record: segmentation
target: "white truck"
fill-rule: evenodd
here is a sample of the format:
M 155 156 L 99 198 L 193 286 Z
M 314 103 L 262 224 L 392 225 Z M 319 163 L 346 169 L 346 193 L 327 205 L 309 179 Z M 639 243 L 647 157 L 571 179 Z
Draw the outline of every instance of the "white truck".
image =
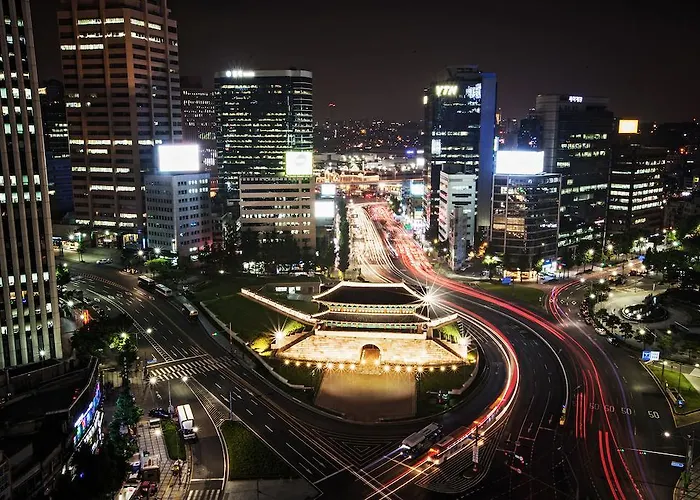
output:
M 189 404 L 177 406 L 176 410 L 181 433 L 185 440 L 193 440 L 197 438 L 197 427 L 195 426 L 193 413 Z

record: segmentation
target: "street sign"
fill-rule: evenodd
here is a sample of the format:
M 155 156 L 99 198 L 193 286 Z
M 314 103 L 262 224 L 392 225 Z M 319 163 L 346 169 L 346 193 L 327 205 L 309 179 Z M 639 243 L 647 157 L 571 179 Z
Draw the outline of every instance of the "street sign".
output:
M 643 351 L 642 354 L 642 360 L 645 361 L 658 361 L 660 358 L 660 351 Z
M 671 461 L 671 465 L 674 467 L 680 468 L 684 468 L 685 466 L 685 464 L 681 462 L 673 461 Z

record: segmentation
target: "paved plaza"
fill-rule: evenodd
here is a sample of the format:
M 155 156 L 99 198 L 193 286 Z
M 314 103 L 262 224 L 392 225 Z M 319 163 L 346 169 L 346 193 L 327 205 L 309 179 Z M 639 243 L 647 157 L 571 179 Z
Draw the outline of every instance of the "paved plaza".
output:
M 382 419 L 392 419 L 410 417 L 416 414 L 416 403 L 415 376 L 410 373 L 369 374 L 355 372 L 327 371 L 324 375 L 315 405 L 343 414 L 346 418 L 358 421 L 373 422 Z

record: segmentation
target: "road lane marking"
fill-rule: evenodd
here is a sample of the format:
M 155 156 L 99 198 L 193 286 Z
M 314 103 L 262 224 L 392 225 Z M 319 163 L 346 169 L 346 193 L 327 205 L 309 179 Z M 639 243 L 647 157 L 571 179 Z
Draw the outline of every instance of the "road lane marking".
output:
M 272 433 L 274 431 L 267 425 L 265 425 L 266 429 L 270 432 Z
M 252 417 L 253 413 L 249 410 L 251 409 L 246 408 L 246 410 Z
M 250 401 L 257 406 L 259 406 L 259 404 L 255 399 L 251 399 Z
M 273 420 L 277 420 L 276 419 L 272 414 L 268 412 L 268 416 L 270 416 Z
M 315 485 L 328 479 L 348 469 L 350 467 L 349 465 L 339 469 L 332 473 L 313 483 Z
M 320 473 L 322 473 L 322 471 L 297 450 L 288 442 L 285 444 L 293 451 L 298 455 L 312 467 Z
M 215 383 L 215 386 L 221 390 L 223 390 L 222 386 L 217 383 Z

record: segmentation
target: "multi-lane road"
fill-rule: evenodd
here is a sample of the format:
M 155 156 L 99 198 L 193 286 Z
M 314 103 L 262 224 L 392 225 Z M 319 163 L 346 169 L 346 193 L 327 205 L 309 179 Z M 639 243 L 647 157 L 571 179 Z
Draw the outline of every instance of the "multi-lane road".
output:
M 413 241 L 391 224 L 389 212 L 370 212 L 355 209 L 356 253 L 364 276 L 373 281 L 407 280 L 435 295 L 437 306 L 460 314 L 479 347 L 486 366 L 465 404 L 437 418 L 448 430 L 473 423 L 507 389 L 510 369 L 494 335 L 503 337 L 517 356 L 518 383 L 513 402 L 499 425 L 493 428 L 481 445 L 477 473 L 473 469 L 471 447 L 441 466 L 410 467 L 417 462 L 400 457 L 397 444 L 427 421 L 369 425 L 345 422 L 290 397 L 259 372 L 243 354 L 231 351 L 225 338 L 212 336 L 213 328 L 206 320 L 191 324 L 171 301 L 136 288 L 136 277 L 90 263 L 72 264 L 76 285 L 110 309 L 131 315 L 139 335 L 141 359 L 148 360 L 148 374 L 158 380 L 153 390 L 153 402 L 165 406 L 169 383 L 174 404 L 192 402 L 200 434 L 199 444 L 194 445 L 193 491 L 214 492 L 222 489 L 227 469 L 224 450 L 216 427 L 231 415 L 243 422 L 320 491 L 336 498 L 435 498 L 453 495 L 489 498 L 669 498 L 680 471 L 669 466 L 671 461 L 681 460 L 685 450 L 681 437 L 664 438 L 664 431 L 673 431 L 673 419 L 663 396 L 632 353 L 610 345 L 574 317 L 569 307 L 583 291 L 576 284 L 552 294 L 547 305 L 553 322 L 433 273 Z
M 246 359 L 229 353 L 227 342 L 219 343 L 224 337 L 211 335 L 213 327 L 189 322 L 169 300 L 137 288 L 134 277 L 106 267 L 74 263 L 75 284 L 87 294 L 99 298 L 103 308 L 127 313 L 133 318 L 141 345 L 141 357 L 148 361 L 148 377 L 157 377 L 155 402 L 167 399 L 167 386 L 170 382 L 174 405 L 184 402 L 202 403 L 202 415 L 194 414 L 200 430 L 200 439 L 194 450 L 196 462 L 207 465 L 194 469 L 193 489 L 216 489 L 221 487 L 224 474 L 223 451 L 215 427 L 229 417 L 229 409 L 296 469 L 300 474 L 321 491 L 332 492 L 335 498 L 400 498 L 423 498 L 426 492 L 425 488 L 412 486 L 414 475 L 396 484 L 395 478 L 403 474 L 411 462 L 399 455 L 398 446 L 402 439 L 430 421 L 426 419 L 406 422 L 368 425 L 343 421 L 293 399 L 256 371 Z M 502 393 L 507 377 L 499 351 L 490 342 L 485 342 L 482 355 L 487 362 L 475 385 L 474 395 L 452 412 L 436 418 L 448 430 L 473 421 Z M 423 485 L 459 483 L 464 477 L 423 477 Z M 483 449 L 484 462 L 495 455 L 495 447 Z M 477 324 L 470 329 L 477 335 L 487 335 Z M 193 392 L 186 395 L 185 385 Z
M 538 363 L 537 357 L 553 350 L 560 365 L 560 374 L 567 374 L 568 391 L 560 384 L 552 383 L 535 370 L 523 374 L 523 381 L 529 380 L 540 387 L 532 389 L 539 393 L 543 385 L 560 405 L 563 399 L 567 407 L 566 419 L 560 429 L 552 431 L 555 436 L 549 448 L 535 440 L 533 459 L 546 458 L 559 466 L 559 473 L 547 478 L 547 467 L 530 471 L 527 479 L 523 467 L 508 467 L 509 481 L 515 478 L 518 488 L 529 486 L 529 492 L 519 491 L 526 497 L 535 494 L 534 488 L 540 487 L 542 499 L 563 496 L 614 498 L 670 498 L 680 471 L 670 466 L 672 461 L 683 461 L 685 449 L 681 438 L 664 438 L 664 431 L 674 427 L 668 406 L 652 380 L 637 361 L 637 356 L 612 346 L 573 318 L 565 318 L 555 315 L 563 323 L 556 326 L 526 310 L 436 275 L 421 252 L 384 207 L 364 207 L 371 213 L 378 231 L 390 234 L 386 239 L 403 263 L 403 269 L 390 262 L 366 262 L 367 272 L 387 277 L 383 269 L 392 268 L 391 273 L 439 287 L 444 301 L 459 303 L 489 318 L 483 307 L 503 316 L 502 323 L 492 319 L 507 332 L 515 324 L 528 330 L 521 342 L 511 337 L 522 365 L 531 367 Z M 366 227 L 361 231 L 363 244 L 368 247 L 374 230 Z M 382 252 L 377 248 L 366 248 L 364 254 L 375 260 Z M 527 415 L 514 410 L 511 424 L 527 419 Z M 497 484 L 502 486 L 505 481 L 495 470 L 491 477 L 498 478 Z M 558 459 L 555 452 L 562 452 L 566 468 Z M 358 224 L 363 226 L 362 216 L 358 215 Z

